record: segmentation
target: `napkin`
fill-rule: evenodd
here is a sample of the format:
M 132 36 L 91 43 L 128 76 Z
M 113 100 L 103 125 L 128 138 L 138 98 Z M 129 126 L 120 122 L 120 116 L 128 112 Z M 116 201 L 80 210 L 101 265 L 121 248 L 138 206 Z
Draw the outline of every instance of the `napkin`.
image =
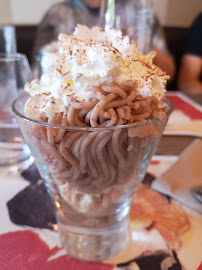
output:
M 202 214 L 202 203 L 195 199 L 191 191 L 194 187 L 202 186 L 202 140 L 197 139 L 187 147 L 180 156 L 178 160 L 152 183 L 152 188 L 173 198 L 188 207 Z

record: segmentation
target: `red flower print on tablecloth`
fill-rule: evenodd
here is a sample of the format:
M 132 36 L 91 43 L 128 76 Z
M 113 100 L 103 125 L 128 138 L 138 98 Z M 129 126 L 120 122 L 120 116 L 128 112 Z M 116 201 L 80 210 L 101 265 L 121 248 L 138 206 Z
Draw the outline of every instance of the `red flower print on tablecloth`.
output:
M 158 160 L 151 160 L 150 165 L 159 165 L 160 163 L 160 161 Z
M 197 269 L 198 270 L 202 270 L 202 261 L 200 265 Z
M 25 231 L 21 231 L 11 232 L 4 234 L 0 235 L 0 269 L 3 270 L 53 270 L 67 270 L 65 269 L 74 270 L 111 270 L 115 267 L 113 265 L 98 263 L 90 263 L 76 260 L 68 255 L 63 255 L 56 258 L 50 258 L 58 253 L 57 252 L 61 249 L 59 247 L 55 247 L 51 250 L 49 247 L 37 234 L 31 231 L 27 230 Z

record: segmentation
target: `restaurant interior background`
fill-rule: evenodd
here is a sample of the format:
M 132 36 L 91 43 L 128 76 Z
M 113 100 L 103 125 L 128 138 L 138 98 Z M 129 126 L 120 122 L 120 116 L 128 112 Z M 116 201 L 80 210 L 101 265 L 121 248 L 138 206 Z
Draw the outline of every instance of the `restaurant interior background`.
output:
M 31 55 L 38 24 L 49 7 L 55 3 L 60 2 L 59 0 L 34 0 L 36 1 L 28 0 L 0 0 L 0 24 L 6 25 L 7 24 L 11 24 L 16 26 L 17 46 L 18 52 L 26 54 L 29 60 L 31 61 Z M 178 69 L 184 41 L 187 31 L 193 20 L 202 9 L 202 0 L 155 0 L 155 11 L 164 30 L 169 50 L 175 58 Z M 177 86 L 176 82 L 177 74 L 176 72 L 175 80 L 169 85 L 169 90 L 176 90 Z
M 16 26 L 17 46 L 17 51 L 26 54 L 29 60 L 31 61 L 31 55 L 36 33 L 37 26 L 45 13 L 49 8 L 49 7 L 55 3 L 60 2 L 59 0 L 34 0 L 36 1 L 28 0 L 0 0 L 0 24 L 11 24 Z M 187 31 L 193 20 L 202 9 L 202 0 L 155 0 L 155 10 L 160 22 L 164 29 L 167 42 L 169 49 L 176 60 L 177 66 L 178 68 L 184 40 Z M 171 91 L 177 88 L 175 79 L 169 87 Z

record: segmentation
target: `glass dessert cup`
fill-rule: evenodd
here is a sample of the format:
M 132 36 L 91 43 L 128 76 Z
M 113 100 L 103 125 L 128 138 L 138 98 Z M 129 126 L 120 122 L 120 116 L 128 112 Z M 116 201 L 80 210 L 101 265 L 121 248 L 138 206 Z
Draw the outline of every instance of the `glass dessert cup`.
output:
M 81 127 L 75 127 L 59 125 L 55 125 L 37 121 L 27 118 L 24 113 L 24 106 L 29 96 L 24 94 L 13 103 L 13 110 L 18 120 L 23 135 L 31 151 L 41 175 L 44 180 L 46 187 L 54 202 L 56 209 L 59 233 L 62 244 L 69 254 L 78 259 L 89 261 L 94 261 L 103 260 L 113 256 L 121 250 L 127 243 L 129 218 L 130 205 L 137 189 L 143 179 L 144 175 L 164 129 L 169 116 L 172 111 L 172 107 L 169 101 L 165 100 L 169 108 L 164 120 L 155 119 L 145 122 L 119 126 L 101 128 Z

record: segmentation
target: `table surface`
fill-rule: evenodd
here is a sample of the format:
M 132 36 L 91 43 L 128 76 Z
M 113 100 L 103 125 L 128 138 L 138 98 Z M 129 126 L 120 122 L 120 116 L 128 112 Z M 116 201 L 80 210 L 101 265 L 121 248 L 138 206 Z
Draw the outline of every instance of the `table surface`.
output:
M 163 135 L 161 139 L 158 147 L 155 154 L 158 155 L 180 155 L 187 146 L 194 141 L 197 137 L 193 136 L 178 136 L 180 135 L 174 136 L 169 136 Z M 202 92 L 201 94 L 190 92 L 186 92 L 188 93 L 184 93 L 185 95 L 197 103 L 201 105 L 202 105 Z
M 199 104 L 202 105 L 202 93 L 196 93 L 190 92 L 186 92 L 185 95 L 186 95 L 193 100 Z
M 197 137 L 189 136 L 173 136 L 163 135 L 160 141 L 157 149 L 155 154 L 158 155 L 179 155 L 185 150 L 188 145 L 194 141 Z
M 178 205 L 175 201 L 168 199 L 150 188 L 143 189 L 145 206 L 142 210 L 142 198 L 140 193 L 140 203 L 141 207 L 138 208 L 138 195 L 132 206 L 137 217 L 140 208 L 139 215 L 141 220 L 145 208 L 146 218 L 149 212 L 147 212 L 148 205 L 152 205 L 151 212 L 159 215 L 149 222 L 146 230 L 140 229 L 140 223 L 137 223 L 133 220 L 131 224 L 131 234 L 134 238 L 122 253 L 108 261 L 107 264 L 91 264 L 77 261 L 67 255 L 54 245 L 59 245 L 57 233 L 40 227 L 22 226 L 11 222 L 8 215 L 7 204 L 8 200 L 15 203 L 18 197 L 20 192 L 30 187 L 37 188 L 41 186 L 40 177 L 36 172 L 31 172 L 11 178 L 0 179 L 0 184 L 5 188 L 0 190 L 0 246 L 4 247 L 0 249 L 0 269 L 24 270 L 27 269 L 33 270 L 37 269 L 60 270 L 66 269 L 77 270 L 81 269 L 88 270 L 96 270 L 129 269 L 128 267 L 116 268 L 116 262 L 127 262 L 134 258 L 133 269 L 148 270 L 161 270 L 160 265 L 166 263 L 170 264 L 174 261 L 175 266 L 171 269 L 182 270 L 196 270 L 202 260 L 201 234 L 200 230 L 202 222 L 202 216 L 188 209 Z M 155 154 L 161 156 L 179 156 L 190 143 L 197 138 L 193 136 L 171 135 L 163 135 Z M 148 172 L 153 173 L 154 177 L 158 177 L 161 172 L 172 163 L 176 161 L 171 159 L 167 161 L 151 163 Z M 202 94 L 192 94 L 190 92 L 187 96 L 202 105 Z M 186 232 L 184 237 L 180 227 L 182 221 L 182 227 L 186 229 L 186 223 L 193 227 L 194 231 L 193 230 Z M 184 238 L 178 242 L 172 240 L 182 234 Z M 24 213 L 29 209 L 29 201 L 24 207 Z M 183 250 L 183 243 L 189 244 Z M 26 200 L 32 199 L 28 194 Z M 35 177 L 37 182 L 31 183 Z M 182 246 L 176 247 L 176 243 Z M 9 264 L 11 268 L 4 266 Z M 162 263 L 164 259 L 168 262 Z M 161 210 L 158 208 L 160 203 Z M 29 211 L 35 211 L 34 208 Z M 190 257 L 191 251 L 194 251 Z M 49 259 L 54 257 L 52 261 Z M 152 198 L 150 201 L 150 194 Z M 58 250 L 60 254 L 57 255 Z

